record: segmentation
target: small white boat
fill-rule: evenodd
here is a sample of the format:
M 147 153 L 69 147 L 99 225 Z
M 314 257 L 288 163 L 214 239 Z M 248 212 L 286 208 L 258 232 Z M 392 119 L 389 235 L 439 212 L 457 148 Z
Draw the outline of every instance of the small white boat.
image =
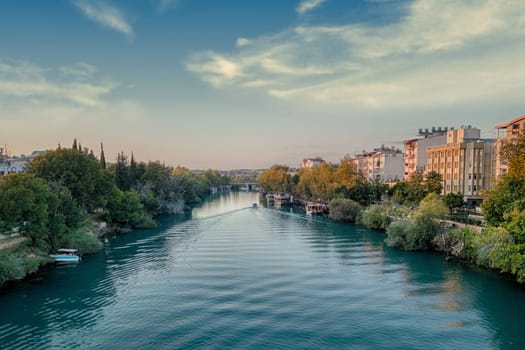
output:
M 53 254 L 49 256 L 54 259 L 56 263 L 79 263 L 81 259 L 78 249 L 58 249 L 57 254 Z

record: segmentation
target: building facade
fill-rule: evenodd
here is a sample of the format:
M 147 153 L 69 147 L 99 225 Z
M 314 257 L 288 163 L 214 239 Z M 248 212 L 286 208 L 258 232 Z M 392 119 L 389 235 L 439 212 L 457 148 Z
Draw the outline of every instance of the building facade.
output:
M 325 163 L 325 160 L 323 158 L 319 157 L 314 157 L 316 158 L 304 158 L 301 163 L 301 168 L 307 168 L 311 169 L 312 168 L 320 165 L 323 163 Z
M 400 149 L 393 147 L 381 147 L 369 152 L 364 151 L 352 158 L 352 161 L 358 171 L 370 180 L 377 180 L 384 183 L 388 183 L 401 181 L 403 179 L 404 165 L 403 153 Z
M 443 181 L 443 194 L 454 193 L 459 193 L 463 194 L 465 199 L 471 206 L 478 206 L 481 202 L 483 190 L 492 188 L 495 178 L 496 142 L 492 139 L 480 139 L 480 129 L 474 128 L 470 126 L 463 126 L 456 130 L 451 130 L 447 132 L 447 144 L 428 148 L 427 153 L 428 162 L 424 173 L 435 172 L 441 174 Z
M 447 136 L 445 132 L 428 135 L 424 137 L 404 141 L 404 180 L 407 181 L 411 179 L 414 174 L 418 172 L 423 173 L 427 162 L 427 148 L 447 144 Z
M 500 156 L 501 149 L 504 144 L 510 142 L 517 140 L 520 136 L 525 135 L 525 115 L 516 118 L 506 123 L 501 124 L 494 127 L 497 131 L 496 152 L 496 177 L 498 178 L 507 174 L 507 166 Z
M 3 149 L 1 154 L 0 152 L 0 176 L 13 173 L 20 173 L 24 171 L 27 164 L 33 159 L 37 156 L 44 153 L 46 151 L 34 151 L 29 155 L 22 155 L 18 157 L 7 157 L 3 155 Z

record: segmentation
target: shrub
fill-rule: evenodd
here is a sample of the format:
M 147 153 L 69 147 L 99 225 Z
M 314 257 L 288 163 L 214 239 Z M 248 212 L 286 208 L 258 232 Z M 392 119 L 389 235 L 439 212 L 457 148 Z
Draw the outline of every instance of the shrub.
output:
M 414 219 L 394 222 L 388 226 L 386 242 L 389 246 L 411 251 L 420 250 L 428 250 L 432 248 L 434 239 L 440 230 L 439 224 L 436 223 L 431 217 L 425 216 L 419 216 Z
M 349 199 L 335 199 L 331 201 L 329 206 L 330 212 L 329 216 L 333 219 L 338 221 L 351 222 L 355 222 L 360 212 L 363 210 L 361 205 L 354 201 Z
M 386 211 L 384 207 L 380 205 L 372 205 L 364 211 L 362 211 L 359 217 L 359 223 L 369 228 L 385 230 L 388 226 L 390 224 L 390 220 Z
M 101 241 L 93 234 L 89 232 L 78 230 L 70 233 L 65 236 L 60 242 L 60 248 L 66 248 L 77 249 L 83 254 L 91 254 L 101 250 L 103 245 Z

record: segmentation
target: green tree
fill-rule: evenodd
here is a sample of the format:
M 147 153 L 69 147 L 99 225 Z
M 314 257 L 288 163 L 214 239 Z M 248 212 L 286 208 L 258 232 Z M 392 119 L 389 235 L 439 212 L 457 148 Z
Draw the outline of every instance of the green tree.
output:
M 452 210 L 456 208 L 461 208 L 466 205 L 463 194 L 459 193 L 449 193 L 444 196 L 444 201 L 445 205 L 450 209 L 448 210 Z
M 34 174 L 48 182 L 67 188 L 76 202 L 83 208 L 90 211 L 97 207 L 103 207 L 111 187 L 111 179 L 104 173 L 100 164 L 96 159 L 88 154 L 71 149 L 62 148 L 53 151 L 49 151 L 36 157 L 28 166 L 28 172 Z
M 330 214 L 330 218 L 338 221 L 351 222 L 355 222 L 358 216 L 363 209 L 361 205 L 353 200 L 347 199 L 334 199 L 329 203 Z
M 120 190 L 125 191 L 130 190 L 131 186 L 130 169 L 128 163 L 127 156 L 121 151 L 117 156 L 117 162 L 115 165 L 115 183 Z
M 419 209 L 417 211 L 417 215 L 422 216 L 433 219 L 436 218 L 443 218 L 447 215 L 449 211 L 442 198 L 442 197 L 434 192 L 430 192 L 423 200 L 421 200 Z
M 487 193 L 482 204 L 482 207 L 485 219 L 490 225 L 497 226 L 507 221 L 506 218 L 516 209 L 521 211 L 521 210 L 525 209 L 525 179 L 518 179 L 511 177 L 503 177 L 494 188 Z
M 107 204 L 105 217 L 108 223 L 111 225 L 122 227 L 128 227 L 133 228 L 140 224 L 143 221 L 144 217 L 143 207 L 140 201 L 139 195 L 134 191 L 122 191 L 116 187 L 115 187 L 112 192 Z
M 100 159 L 101 168 L 105 170 L 107 166 L 104 151 L 103 144 L 101 141 L 101 146 Z
M 443 184 L 443 178 L 441 174 L 434 171 L 432 171 L 425 175 L 424 188 L 427 193 L 432 193 L 441 194 L 443 187 L 442 182 Z

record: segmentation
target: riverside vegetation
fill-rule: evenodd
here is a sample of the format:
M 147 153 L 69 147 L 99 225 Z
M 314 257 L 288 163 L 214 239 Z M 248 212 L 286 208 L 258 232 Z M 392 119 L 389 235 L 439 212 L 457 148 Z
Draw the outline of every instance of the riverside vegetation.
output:
M 102 249 L 101 236 L 109 232 L 144 227 L 155 226 L 154 216 L 181 213 L 190 205 L 198 203 L 209 193 L 210 187 L 230 183 L 228 179 L 215 170 L 208 170 L 200 175 L 192 174 L 188 169 L 180 167 L 172 168 L 156 162 L 136 162 L 132 154 L 130 160 L 123 152 L 118 155 L 116 163 L 107 165 L 102 146 L 99 160 L 89 149 L 81 147 L 75 139 L 71 148 L 58 148 L 36 157 L 29 165 L 26 173 L 6 175 L 0 178 L 0 234 L 6 236 L 19 235 L 27 239 L 20 244 L 0 251 L 0 286 L 9 280 L 21 279 L 41 266 L 50 262 L 49 253 L 58 248 L 76 248 L 86 255 Z
M 335 220 L 361 224 L 369 228 L 386 231 L 386 242 L 389 246 L 409 251 L 433 250 L 488 268 L 513 275 L 518 282 L 525 283 L 525 135 L 516 142 L 503 145 L 501 155 L 508 165 L 508 174 L 497 181 L 496 187 L 485 193 L 482 206 L 484 221 L 483 227 L 479 226 L 481 221 L 464 217 L 455 213 L 455 209 L 466 206 L 460 193 L 442 195 L 441 175 L 437 173 L 417 174 L 408 181 L 398 183 L 391 188 L 376 181 L 370 181 L 357 172 L 349 158 L 344 158 L 337 167 L 326 163 L 312 169 L 302 169 L 294 176 L 289 175 L 287 166 L 275 165 L 261 175 L 260 183 L 265 191 L 293 193 L 306 199 L 329 202 L 330 217 Z M 450 225 L 450 220 L 479 225 Z

